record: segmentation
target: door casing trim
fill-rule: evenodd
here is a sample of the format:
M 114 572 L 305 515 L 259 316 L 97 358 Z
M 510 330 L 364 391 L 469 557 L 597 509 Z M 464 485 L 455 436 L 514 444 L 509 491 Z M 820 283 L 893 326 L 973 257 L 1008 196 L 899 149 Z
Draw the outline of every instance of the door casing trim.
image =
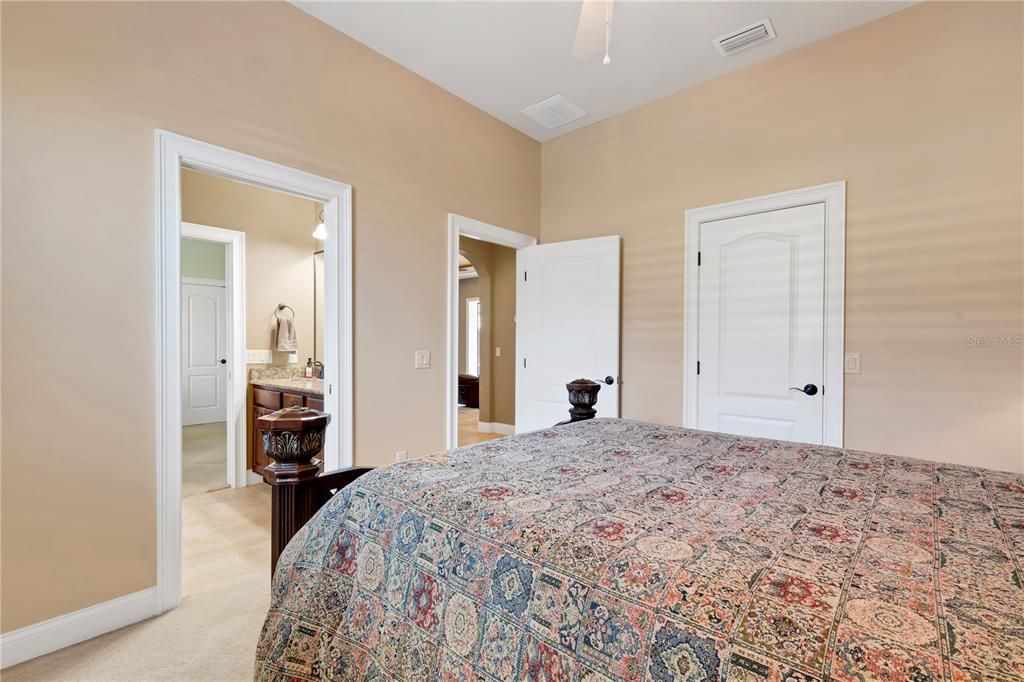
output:
M 697 364 L 699 357 L 699 272 L 697 261 L 700 244 L 700 227 L 703 223 L 823 202 L 825 210 L 825 269 L 823 439 L 825 445 L 843 447 L 844 438 L 845 222 L 846 181 L 838 181 L 821 185 L 691 209 L 685 211 L 684 263 L 683 427 L 697 429 L 698 387 Z
M 180 302 L 181 170 L 186 168 L 322 202 L 327 232 L 326 291 L 335 292 L 337 301 L 327 308 L 325 327 L 325 410 L 333 416 L 326 433 L 326 468 L 331 469 L 353 465 L 352 272 L 352 189 L 351 185 L 156 128 L 154 136 L 155 183 L 154 282 L 156 372 L 155 376 L 156 556 L 156 602 L 159 614 L 177 607 L 181 601 L 182 576 L 181 555 L 181 409 Z

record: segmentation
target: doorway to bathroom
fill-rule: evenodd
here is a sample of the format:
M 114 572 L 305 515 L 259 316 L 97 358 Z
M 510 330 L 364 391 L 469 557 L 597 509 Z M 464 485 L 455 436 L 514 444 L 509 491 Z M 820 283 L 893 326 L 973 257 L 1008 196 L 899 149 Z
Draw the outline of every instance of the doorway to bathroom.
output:
M 182 591 L 185 596 L 222 585 L 243 575 L 269 572 L 271 507 L 269 489 L 262 481 L 262 471 L 269 463 L 258 426 L 259 418 L 284 407 L 301 406 L 324 410 L 324 273 L 323 207 L 320 202 L 191 169 L 181 170 L 182 241 L 181 246 L 182 530 Z
M 249 573 L 269 573 L 270 493 L 258 474 L 262 451 L 255 423 L 264 411 L 301 404 L 331 414 L 322 455 L 327 470 L 352 464 L 351 186 L 209 144 L 157 130 L 156 284 L 157 294 L 157 592 L 160 612 L 176 608 L 184 591 L 192 594 Z M 207 247 L 207 259 L 224 263 L 223 278 L 186 272 L 189 249 Z M 192 489 L 186 469 L 194 461 L 205 461 L 209 476 Z M 277 210 L 287 204 L 299 212 Z M 217 475 L 217 453 L 223 453 Z

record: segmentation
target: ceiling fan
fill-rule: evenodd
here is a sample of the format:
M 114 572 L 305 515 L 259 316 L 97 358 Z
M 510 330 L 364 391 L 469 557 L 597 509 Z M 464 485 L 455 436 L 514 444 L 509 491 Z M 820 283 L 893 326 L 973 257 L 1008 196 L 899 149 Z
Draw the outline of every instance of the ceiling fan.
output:
M 613 0 L 582 0 L 582 4 L 573 49 L 573 56 L 578 59 L 588 59 L 604 52 L 603 65 L 611 64 L 609 49 L 610 43 L 611 24 L 613 11 Z

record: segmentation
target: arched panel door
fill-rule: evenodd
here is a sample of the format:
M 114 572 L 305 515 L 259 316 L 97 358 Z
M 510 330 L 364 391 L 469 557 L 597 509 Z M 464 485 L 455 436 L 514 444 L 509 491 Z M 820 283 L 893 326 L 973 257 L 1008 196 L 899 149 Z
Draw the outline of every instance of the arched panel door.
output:
M 226 289 L 222 286 L 182 284 L 182 408 L 183 426 L 226 421 Z
M 700 224 L 698 426 L 704 430 L 819 444 L 823 442 L 824 344 L 825 204 L 818 203 Z

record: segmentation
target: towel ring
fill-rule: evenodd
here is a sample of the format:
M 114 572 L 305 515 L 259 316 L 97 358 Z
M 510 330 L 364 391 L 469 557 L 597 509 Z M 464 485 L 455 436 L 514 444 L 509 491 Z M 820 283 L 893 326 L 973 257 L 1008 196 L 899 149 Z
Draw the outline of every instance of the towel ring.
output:
M 280 312 L 286 309 L 291 312 L 291 319 L 294 319 L 295 315 L 294 309 L 289 306 L 285 304 L 278 304 L 274 314 L 277 319 L 280 320 Z

